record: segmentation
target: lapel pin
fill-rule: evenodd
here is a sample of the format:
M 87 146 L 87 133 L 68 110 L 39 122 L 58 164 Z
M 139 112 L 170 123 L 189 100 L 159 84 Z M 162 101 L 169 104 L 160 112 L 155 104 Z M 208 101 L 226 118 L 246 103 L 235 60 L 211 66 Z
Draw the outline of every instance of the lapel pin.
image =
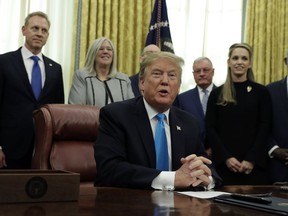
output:
M 247 92 L 249 92 L 253 89 L 252 88 L 251 86 L 247 86 Z
M 180 126 L 176 126 L 177 131 L 181 131 L 181 127 Z
M 50 66 L 52 66 L 51 62 L 49 65 Z

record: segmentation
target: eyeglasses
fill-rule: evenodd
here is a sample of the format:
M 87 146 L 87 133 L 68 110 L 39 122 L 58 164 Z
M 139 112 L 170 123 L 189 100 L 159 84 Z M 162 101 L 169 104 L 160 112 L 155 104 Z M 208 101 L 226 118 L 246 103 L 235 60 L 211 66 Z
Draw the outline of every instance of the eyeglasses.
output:
M 200 69 L 197 69 L 193 71 L 193 73 L 198 74 L 200 74 L 202 72 L 205 74 L 210 73 L 208 72 L 212 71 L 212 68 L 204 68 Z

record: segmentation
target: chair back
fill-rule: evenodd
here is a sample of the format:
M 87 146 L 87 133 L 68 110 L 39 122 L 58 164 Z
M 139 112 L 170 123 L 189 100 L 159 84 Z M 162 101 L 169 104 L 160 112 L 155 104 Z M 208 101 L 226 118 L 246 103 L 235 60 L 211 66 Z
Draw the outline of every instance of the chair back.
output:
M 33 115 L 35 126 L 35 147 L 32 162 L 32 169 L 43 169 L 62 170 L 79 173 L 80 175 L 80 182 L 93 182 L 96 174 L 96 165 L 93 146 L 97 137 L 97 135 L 99 124 L 99 108 L 94 106 L 86 105 L 58 104 L 47 104 L 34 112 Z

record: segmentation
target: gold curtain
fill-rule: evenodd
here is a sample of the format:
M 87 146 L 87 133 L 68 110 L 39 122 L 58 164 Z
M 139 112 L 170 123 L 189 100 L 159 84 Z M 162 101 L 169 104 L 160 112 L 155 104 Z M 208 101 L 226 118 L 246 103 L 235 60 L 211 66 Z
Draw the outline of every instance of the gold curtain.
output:
M 74 70 L 83 67 L 85 59 L 86 53 L 90 45 L 96 38 L 104 36 L 111 39 L 116 48 L 117 56 L 117 69 L 120 71 L 125 73 L 130 76 L 138 72 L 139 68 L 139 58 L 145 42 L 148 31 L 152 11 L 154 4 L 154 0 L 78 0 L 74 0 L 74 29 L 73 44 L 72 67 L 70 83 L 71 85 Z
M 246 20 L 245 41 L 251 45 L 254 51 L 253 68 L 255 75 L 256 81 L 265 85 L 273 81 L 281 79 L 287 74 L 287 69 L 283 60 L 288 50 L 288 0 L 247 0 Z

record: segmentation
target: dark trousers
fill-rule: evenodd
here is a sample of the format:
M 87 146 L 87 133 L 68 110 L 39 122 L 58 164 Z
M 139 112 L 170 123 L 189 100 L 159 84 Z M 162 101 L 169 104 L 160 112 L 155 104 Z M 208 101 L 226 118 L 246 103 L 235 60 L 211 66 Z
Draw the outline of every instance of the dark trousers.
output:
M 31 148 L 22 158 L 16 159 L 10 159 L 10 158 L 6 156 L 6 161 L 7 167 L 4 168 L 7 169 L 31 169 L 31 165 L 32 157 L 34 146 L 31 146 Z

